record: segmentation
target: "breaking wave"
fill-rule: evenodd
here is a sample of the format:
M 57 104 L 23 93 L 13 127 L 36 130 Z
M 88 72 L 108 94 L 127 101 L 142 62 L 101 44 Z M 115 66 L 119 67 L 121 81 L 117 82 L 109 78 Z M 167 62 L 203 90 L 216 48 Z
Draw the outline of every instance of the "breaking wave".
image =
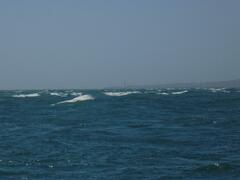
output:
M 12 97 L 18 98 L 22 98 L 33 97 L 37 97 L 41 95 L 37 93 L 33 93 L 31 94 L 25 94 L 13 95 Z
M 128 91 L 126 92 L 104 92 L 105 95 L 110 96 L 124 96 L 132 94 L 137 94 L 141 92 L 137 91 Z
M 156 94 L 160 95 L 170 95 L 168 93 L 164 92 L 160 92 Z
M 211 88 L 207 90 L 211 91 L 213 93 L 221 92 L 226 93 L 231 93 L 224 88 Z
M 95 98 L 90 95 L 82 95 L 77 97 L 76 97 L 72 99 L 63 101 L 56 103 L 56 104 L 71 103 L 82 102 L 80 101 L 94 100 L 94 99 Z
M 182 91 L 176 92 L 172 92 L 172 95 L 178 95 L 183 94 L 189 92 L 186 90 Z
M 81 96 L 83 94 L 80 92 L 72 92 L 71 95 L 74 96 Z
M 69 94 L 63 93 L 52 92 L 51 94 L 50 92 L 50 95 L 55 96 L 65 97 Z

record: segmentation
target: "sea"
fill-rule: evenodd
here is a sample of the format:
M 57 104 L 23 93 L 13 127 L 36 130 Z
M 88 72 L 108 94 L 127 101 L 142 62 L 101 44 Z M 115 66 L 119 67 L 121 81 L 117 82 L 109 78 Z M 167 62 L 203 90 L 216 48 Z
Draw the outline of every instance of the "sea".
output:
M 29 180 L 33 179 L 54 180 L 190 180 L 240 180 L 240 89 L 210 88 L 176 89 L 172 88 L 164 89 L 120 89 L 80 90 L 72 89 L 62 90 L 0 91 L 0 180 Z

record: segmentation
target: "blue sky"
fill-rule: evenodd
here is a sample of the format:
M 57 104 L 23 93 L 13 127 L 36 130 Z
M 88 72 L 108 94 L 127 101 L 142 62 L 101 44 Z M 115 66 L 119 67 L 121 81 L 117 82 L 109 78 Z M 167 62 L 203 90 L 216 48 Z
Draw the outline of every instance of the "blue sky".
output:
M 0 5 L 0 89 L 64 88 L 98 88 L 122 85 L 125 80 L 128 85 L 142 85 L 183 82 L 214 81 L 236 79 L 240 78 L 240 10 L 240 1 L 236 0 L 133 0 L 88 0 L 82 1 L 64 0 L 1 0 Z

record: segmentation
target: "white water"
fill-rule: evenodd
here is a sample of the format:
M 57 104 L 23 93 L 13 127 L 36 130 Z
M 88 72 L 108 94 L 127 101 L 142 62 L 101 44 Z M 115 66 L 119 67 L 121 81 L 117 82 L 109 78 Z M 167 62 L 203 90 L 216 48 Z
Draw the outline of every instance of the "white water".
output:
M 168 93 L 164 92 L 161 92 L 156 94 L 160 95 L 170 95 Z
M 20 98 L 24 98 L 33 97 L 37 97 L 41 95 L 37 93 L 33 93 L 31 94 L 24 94 L 14 95 L 11 97 Z
M 74 103 L 84 101 L 90 100 L 94 100 L 94 96 L 93 98 L 91 95 L 83 95 L 79 96 L 69 100 L 62 101 L 56 104 L 70 103 Z
M 141 92 L 137 91 L 128 91 L 126 92 L 104 92 L 105 95 L 110 96 L 124 96 L 132 94 L 137 94 Z
M 227 93 L 231 93 L 224 88 L 212 88 L 208 89 L 208 90 L 214 93 L 220 92 Z
M 186 90 L 182 91 L 176 92 L 172 92 L 172 95 L 178 95 L 183 94 L 189 92 Z
M 52 92 L 51 94 L 50 92 L 50 95 L 55 96 L 65 97 L 69 94 L 63 93 Z
M 72 92 L 71 95 L 74 96 L 81 96 L 83 94 L 80 92 Z

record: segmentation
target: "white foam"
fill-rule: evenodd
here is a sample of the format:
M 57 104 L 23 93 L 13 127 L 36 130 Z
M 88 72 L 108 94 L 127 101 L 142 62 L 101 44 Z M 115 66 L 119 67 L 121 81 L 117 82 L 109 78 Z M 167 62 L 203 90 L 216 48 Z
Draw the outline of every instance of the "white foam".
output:
M 55 96 L 65 97 L 69 94 L 63 93 L 51 92 L 50 95 Z
M 33 93 L 31 94 L 25 94 L 13 95 L 12 97 L 18 98 L 22 98 L 33 97 L 37 97 L 41 95 L 37 93 Z
M 170 95 L 168 93 L 164 92 L 160 93 L 162 92 L 156 94 L 161 95 Z
M 72 92 L 71 95 L 74 96 L 81 96 L 83 94 L 80 92 Z
M 110 96 L 124 96 L 132 94 L 137 94 L 141 92 L 137 91 L 128 91 L 126 92 L 104 92 L 105 95 Z
M 189 92 L 186 90 L 182 91 L 176 92 L 172 92 L 173 95 L 178 95 L 183 94 Z
M 220 92 L 227 93 L 231 93 L 224 88 L 212 88 L 208 89 L 208 90 L 214 93 Z
M 58 93 L 50 93 L 50 95 L 55 96 L 60 96 L 60 94 Z
M 90 100 L 94 100 L 94 96 L 93 98 L 91 95 L 83 95 L 79 96 L 69 100 L 62 101 L 56 104 L 70 103 L 74 103 L 84 101 Z
M 208 90 L 212 92 L 218 92 L 223 90 L 225 89 L 219 88 L 209 88 Z
M 218 163 L 214 163 L 214 166 L 219 167 L 221 165 Z

